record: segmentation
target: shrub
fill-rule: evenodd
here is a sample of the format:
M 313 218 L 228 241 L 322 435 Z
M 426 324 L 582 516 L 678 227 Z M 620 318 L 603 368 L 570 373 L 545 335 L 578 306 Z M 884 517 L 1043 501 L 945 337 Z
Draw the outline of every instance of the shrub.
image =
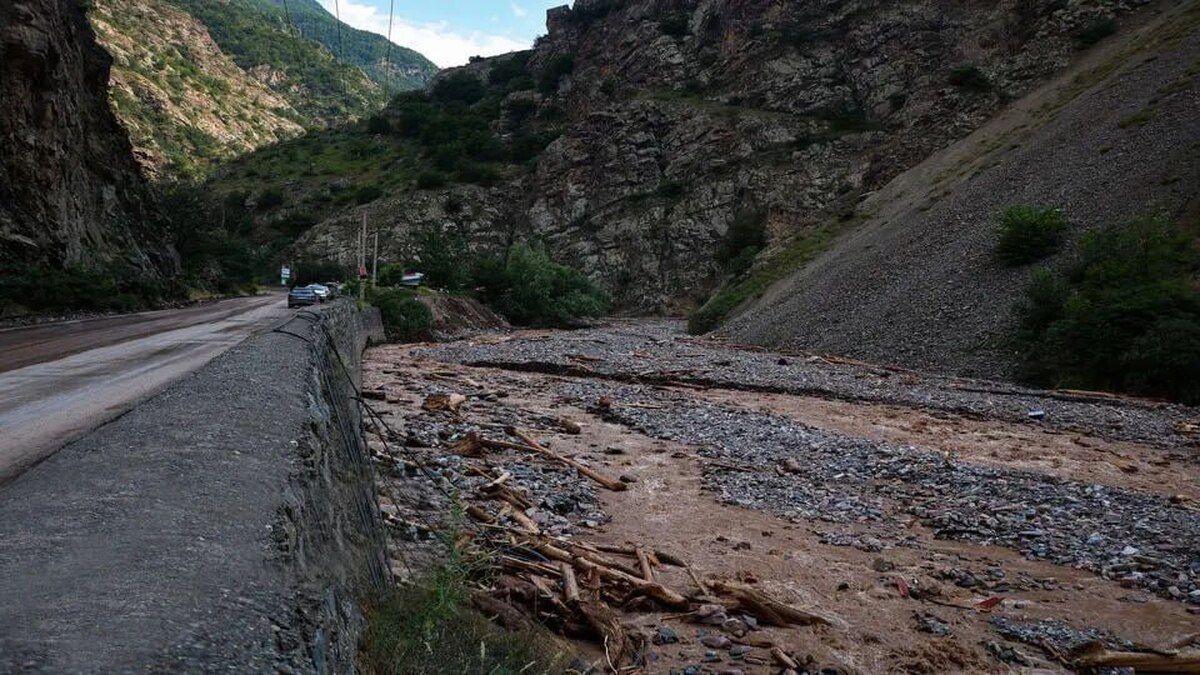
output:
M 1080 47 L 1087 47 L 1096 44 L 1105 38 L 1114 34 L 1118 28 L 1118 24 L 1115 18 L 1111 17 L 1094 17 L 1089 23 L 1073 35 Z
M 748 267 L 744 262 L 738 263 L 744 265 L 742 270 L 731 269 L 733 262 L 748 256 L 752 263 L 754 255 L 766 244 L 766 233 L 765 229 L 767 214 L 764 209 L 753 207 L 743 207 L 737 211 L 717 251 L 717 260 L 728 270 L 738 273 Z M 753 249 L 748 254 L 747 249 Z
M 431 95 L 433 99 L 444 103 L 459 102 L 469 105 L 478 102 L 486 95 L 486 89 L 483 83 L 471 73 L 464 71 L 458 71 L 436 81 L 431 89 Z
M 418 270 L 426 275 L 426 281 L 429 285 L 446 290 L 457 291 L 464 289 L 470 281 L 469 252 L 466 237 L 438 225 L 433 225 L 423 228 L 414 233 L 415 260 L 410 261 L 409 269 Z
M 418 340 L 432 324 L 432 313 L 428 307 L 415 298 L 411 292 L 396 290 L 375 291 L 371 302 L 380 309 L 381 316 L 388 339 L 395 342 L 409 342 Z
M 445 186 L 447 182 L 447 178 L 443 173 L 436 171 L 423 171 L 417 176 L 416 184 L 418 189 L 437 189 Z
M 499 60 L 492 67 L 488 75 L 489 84 L 499 87 L 505 87 L 516 79 L 529 76 L 527 65 L 532 52 L 528 51 L 515 54 L 507 58 Z
M 982 92 L 990 91 L 993 85 L 990 80 L 984 72 L 976 66 L 968 64 L 957 67 L 952 70 L 948 78 L 949 83 L 959 88 L 971 91 Z
M 474 281 L 483 300 L 492 305 L 514 324 L 544 326 L 570 326 L 582 318 L 603 315 L 608 309 L 610 300 L 607 294 L 580 272 L 572 268 L 553 262 L 544 250 L 520 243 L 513 245 L 502 263 L 496 259 L 482 259 L 474 268 Z
M 484 186 L 494 185 L 499 179 L 499 174 L 497 170 L 489 165 L 464 159 L 457 161 L 454 176 L 455 180 L 464 183 L 472 183 Z
M 389 134 L 392 130 L 391 124 L 386 117 L 377 114 L 372 116 L 368 119 L 367 128 L 369 133 L 378 135 Z
M 267 188 L 261 192 L 255 204 L 256 211 L 266 211 L 285 204 L 285 197 L 282 191 L 276 188 Z
M 552 94 L 556 92 L 562 78 L 574 71 L 575 67 L 575 56 L 571 54 L 561 54 L 551 59 L 539 77 L 539 87 L 545 94 Z
M 675 180 L 666 179 L 659 183 L 656 189 L 656 194 L 665 198 L 676 198 L 682 195 L 686 189 L 683 183 Z
M 659 28 L 664 34 L 674 37 L 682 37 L 688 34 L 689 28 L 689 20 L 687 14 L 675 14 L 659 22 Z
M 274 222 L 275 227 L 282 233 L 290 237 L 297 237 L 316 225 L 318 221 L 315 217 L 305 213 L 291 213 Z
M 362 205 L 374 201 L 383 195 L 383 189 L 377 185 L 372 184 L 362 186 L 357 189 L 354 194 L 355 203 Z
M 1162 396 L 1193 404 L 1200 403 L 1200 292 L 1194 282 L 1200 263 L 1195 241 L 1160 218 L 1144 217 L 1124 226 L 1112 226 L 1087 234 L 1080 244 L 1080 262 L 1063 277 L 1043 271 L 1033 276 L 1018 311 L 1019 320 L 1018 341 L 1022 348 L 1024 377 L 1039 385 L 1121 391 L 1143 395 Z
M 1009 266 L 1020 266 L 1040 260 L 1057 252 L 1068 230 L 1067 222 L 1060 210 L 1019 205 L 1010 207 L 1003 215 L 995 248 L 995 252 L 1000 261 Z

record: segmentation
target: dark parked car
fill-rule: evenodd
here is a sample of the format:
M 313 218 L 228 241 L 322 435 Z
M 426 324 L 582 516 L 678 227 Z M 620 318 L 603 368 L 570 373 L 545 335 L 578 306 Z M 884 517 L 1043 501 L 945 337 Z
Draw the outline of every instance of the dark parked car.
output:
M 297 287 L 290 290 L 288 297 L 288 307 L 291 308 L 301 306 L 308 306 L 317 304 L 320 300 L 317 294 L 313 289 L 305 287 Z

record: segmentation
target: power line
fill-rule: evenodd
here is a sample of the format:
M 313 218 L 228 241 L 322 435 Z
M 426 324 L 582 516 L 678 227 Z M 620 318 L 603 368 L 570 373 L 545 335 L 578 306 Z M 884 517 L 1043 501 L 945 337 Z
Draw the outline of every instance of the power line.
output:
M 386 51 L 384 67 L 385 78 L 389 89 L 391 89 L 392 82 L 391 79 L 391 69 L 390 54 L 392 46 L 392 28 L 394 13 L 394 0 L 390 0 Z
M 337 34 L 339 57 L 339 61 L 345 62 L 345 56 L 342 38 L 342 23 L 340 19 L 340 4 L 339 0 L 335 0 L 335 13 Z

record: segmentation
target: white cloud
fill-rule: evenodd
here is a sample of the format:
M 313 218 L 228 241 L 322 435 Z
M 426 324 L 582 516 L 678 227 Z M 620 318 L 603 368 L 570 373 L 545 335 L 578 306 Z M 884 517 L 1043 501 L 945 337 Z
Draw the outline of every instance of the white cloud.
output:
M 446 22 L 420 24 L 397 17 L 392 22 L 391 36 L 393 43 L 419 51 L 441 68 L 465 64 L 472 55 L 489 56 L 529 48 L 530 45 L 505 36 L 474 31 L 465 34 L 451 30 Z M 352 0 L 339 0 L 341 20 L 351 26 L 386 36 L 388 32 L 388 14 L 370 5 L 357 3 Z M 320 0 L 321 4 L 332 14 L 336 10 L 334 0 Z
M 520 18 L 527 16 L 528 12 L 522 7 L 516 3 L 512 3 L 511 6 L 512 11 L 515 17 Z

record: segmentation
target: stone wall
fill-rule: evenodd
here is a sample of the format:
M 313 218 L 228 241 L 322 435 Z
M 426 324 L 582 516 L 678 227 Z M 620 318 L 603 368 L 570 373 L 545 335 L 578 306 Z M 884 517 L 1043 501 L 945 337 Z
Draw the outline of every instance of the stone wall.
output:
M 251 338 L 113 422 L 68 446 L 0 489 L 0 672 L 353 672 L 358 640 L 365 622 L 361 604 L 388 584 L 372 467 L 364 442 L 353 388 L 365 339 L 354 304 L 347 300 L 297 314 L 278 329 Z

